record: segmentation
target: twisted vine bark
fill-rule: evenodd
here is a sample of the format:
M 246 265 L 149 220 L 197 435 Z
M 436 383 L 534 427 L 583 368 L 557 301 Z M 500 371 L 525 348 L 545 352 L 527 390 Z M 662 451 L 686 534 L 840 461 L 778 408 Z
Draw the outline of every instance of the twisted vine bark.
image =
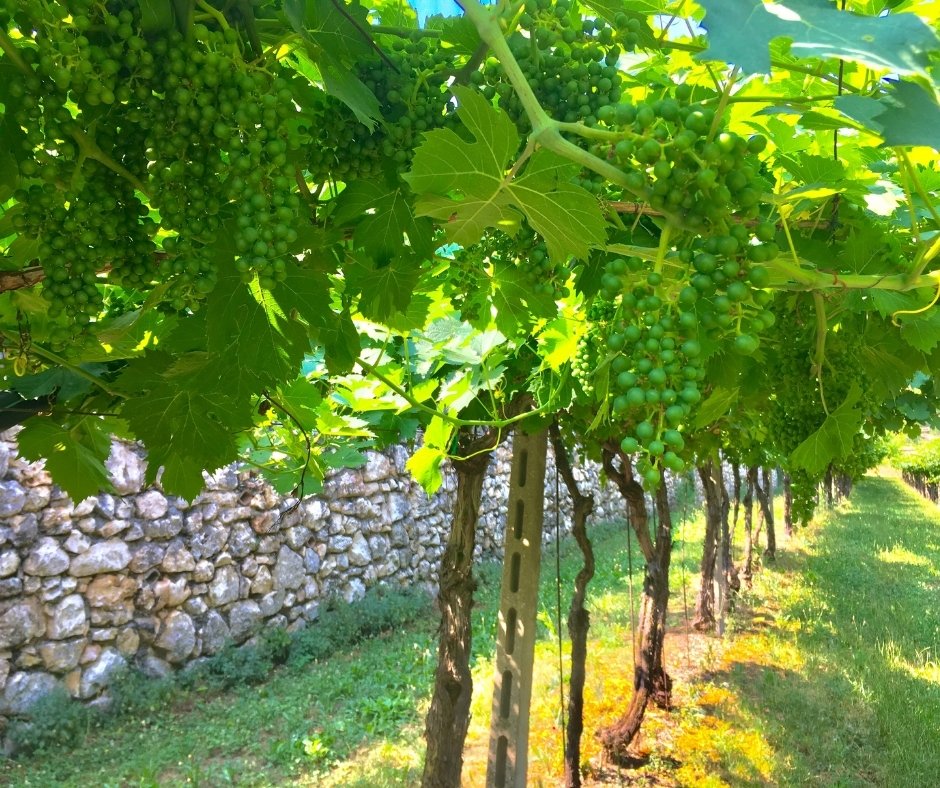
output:
M 753 547 L 754 543 L 753 524 L 753 506 L 754 492 L 758 482 L 758 469 L 755 465 L 747 468 L 745 492 L 742 503 L 744 520 L 744 550 L 742 576 L 747 587 L 751 586 L 753 575 Z
M 471 611 L 476 584 L 472 574 L 475 539 L 484 479 L 491 455 L 498 442 L 496 435 L 488 432 L 481 437 L 466 436 L 461 446 L 461 454 L 469 459 L 453 462 L 457 477 L 456 498 L 452 526 L 441 562 L 438 599 L 441 615 L 438 661 L 431 703 L 426 719 L 427 752 L 421 784 L 423 788 L 457 788 L 461 780 L 463 748 L 469 724 L 472 692 L 472 677 L 469 663 L 472 643 Z
M 775 527 L 773 505 L 773 490 L 769 472 L 767 468 L 762 468 L 761 472 L 762 484 L 756 481 L 757 477 L 755 475 L 755 490 L 763 516 L 766 529 L 767 544 L 764 554 L 770 560 L 775 559 L 776 544 Z
M 794 529 L 793 517 L 792 513 L 793 505 L 792 480 L 790 475 L 787 472 L 783 477 L 784 503 L 784 529 L 787 536 L 792 536 Z
M 599 738 L 608 757 L 615 763 L 626 764 L 630 763 L 629 748 L 639 731 L 649 701 L 669 707 L 672 681 L 663 667 L 663 649 L 669 593 L 669 568 L 671 557 L 671 515 L 665 483 L 658 489 L 655 499 L 657 522 L 654 541 L 649 532 L 649 515 L 642 487 L 636 480 L 629 459 L 614 447 L 606 447 L 603 454 L 604 466 L 609 478 L 615 482 L 627 503 L 631 524 L 646 562 L 635 656 L 634 693 L 624 714 L 611 725 L 599 732 Z M 613 462 L 619 456 L 620 468 Z
M 556 470 L 560 474 L 573 501 L 573 522 L 572 533 L 583 555 L 583 564 L 576 577 L 568 618 L 568 628 L 572 646 L 572 661 L 569 685 L 568 714 L 566 731 L 565 774 L 565 788 L 579 788 L 581 784 L 580 764 L 581 738 L 583 731 L 583 693 L 586 677 L 587 638 L 590 624 L 590 615 L 584 604 L 587 586 L 595 573 L 595 560 L 591 542 L 587 535 L 586 522 L 594 508 L 594 496 L 582 494 L 574 477 L 569 458 L 556 421 L 552 424 L 549 432 L 555 458 Z

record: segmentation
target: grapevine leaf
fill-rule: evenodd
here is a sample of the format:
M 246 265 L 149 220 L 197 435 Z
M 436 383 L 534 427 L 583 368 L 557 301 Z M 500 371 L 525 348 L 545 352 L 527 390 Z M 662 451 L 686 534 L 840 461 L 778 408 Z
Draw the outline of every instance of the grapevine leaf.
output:
M 799 57 L 836 58 L 899 74 L 927 74 L 928 53 L 937 48 L 937 36 L 916 14 L 906 13 L 883 16 L 864 16 L 842 11 L 822 0 L 788 0 L 767 4 L 760 0 L 696 0 L 707 11 L 702 25 L 708 32 L 708 49 L 698 58 L 719 60 L 738 66 L 747 73 L 769 73 L 771 69 L 769 45 L 776 38 L 789 38 L 791 54 Z
M 473 55 L 480 45 L 481 41 L 476 26 L 465 16 L 448 17 L 437 15 L 427 17 L 425 24 L 426 29 L 441 30 L 441 40 L 453 45 L 455 53 Z
M 432 495 L 440 488 L 443 482 L 443 476 L 441 472 L 441 465 L 446 456 L 443 450 L 426 446 L 422 446 L 415 451 L 405 464 L 408 469 L 427 494 Z
M 315 428 L 319 414 L 318 409 L 323 400 L 319 389 L 305 378 L 299 378 L 286 386 L 279 389 L 278 398 L 278 403 L 286 408 L 292 417 L 296 419 L 305 430 L 311 431 Z
M 740 391 L 737 387 L 729 388 L 716 387 L 708 398 L 699 407 L 694 423 L 695 429 L 704 429 L 725 415 L 732 407 L 738 399 Z
M 510 262 L 500 260 L 493 263 L 493 303 L 497 310 L 496 324 L 499 331 L 506 336 L 513 336 L 521 329 L 525 331 L 541 318 L 552 318 L 556 313 L 557 309 L 552 293 L 543 293 L 535 289 L 526 271 Z
M 348 373 L 353 367 L 359 356 L 361 348 L 360 338 L 348 311 L 338 314 L 329 311 L 326 315 L 325 325 L 318 335 L 319 342 L 323 345 L 325 354 L 325 362 L 329 372 L 336 375 Z
M 174 24 L 174 15 L 173 6 L 170 0 L 140 0 L 141 29 L 144 34 L 150 36 L 170 30 Z
M 372 91 L 350 70 L 342 66 L 324 54 L 320 59 L 324 86 L 327 92 L 337 98 L 352 110 L 358 120 L 371 131 L 375 128 L 376 122 L 381 119 L 380 103 Z
M 57 393 L 57 400 L 61 402 L 76 396 L 88 393 L 92 388 L 92 382 L 65 367 L 54 367 L 42 372 L 16 379 L 13 387 L 24 399 L 32 399 Z M 107 368 L 103 365 L 97 364 L 82 365 L 83 370 L 93 375 L 97 376 Z
M 244 401 L 231 396 L 231 386 L 225 378 L 208 375 L 196 376 L 205 369 L 206 354 L 187 354 L 174 364 L 172 355 L 153 353 L 131 363 L 120 379 L 121 386 L 136 393 L 145 392 L 147 396 L 133 396 L 125 402 L 122 413 L 133 433 L 144 442 L 148 450 L 148 479 L 155 479 L 158 468 L 164 466 L 162 484 L 167 491 L 192 500 L 203 488 L 202 470 L 214 470 L 237 458 L 235 434 L 251 426 L 251 412 Z
M 420 256 L 430 258 L 434 252 L 434 245 L 432 240 L 433 226 L 427 219 L 415 217 L 405 193 L 400 187 L 390 188 L 376 181 L 356 181 L 346 187 L 337 200 L 335 221 L 341 225 L 357 222 L 353 237 L 354 244 L 374 257 L 388 257 L 398 252 L 405 242 Z
M 916 83 L 899 80 L 887 96 L 879 100 L 856 96 L 845 96 L 835 99 L 835 105 L 840 111 L 863 124 L 883 138 L 885 144 L 889 146 L 925 146 L 940 150 L 940 107 L 935 96 Z
M 520 140 L 514 125 L 504 110 L 494 108 L 473 90 L 457 87 L 454 91 L 460 105 L 457 113 L 475 141 L 466 141 L 451 129 L 434 130 L 426 134 L 414 157 L 411 171 L 404 176 L 418 196 L 418 214 L 443 220 L 450 241 L 467 247 L 478 241 L 486 228 L 498 228 L 510 235 L 514 234 L 524 216 L 532 227 L 545 238 L 552 259 L 566 261 L 568 257 L 586 258 L 592 246 L 601 244 L 605 238 L 605 221 L 595 198 L 587 191 L 569 182 L 577 167 L 542 148 L 533 155 L 522 174 L 510 179 L 507 174 L 508 162 L 518 150 Z
M 898 318 L 901 325 L 901 336 L 909 345 L 925 353 L 932 351 L 940 341 L 940 309 L 932 308 L 926 312 L 913 315 L 903 315 Z
M 582 335 L 577 321 L 561 316 L 546 325 L 539 335 L 538 340 L 541 350 L 541 357 L 551 370 L 558 371 L 574 358 Z
M 45 460 L 47 469 L 57 483 L 75 502 L 97 494 L 104 489 L 110 489 L 110 482 L 105 466 L 110 450 L 110 438 L 104 421 L 94 417 L 83 417 L 67 426 L 57 424 L 49 418 L 37 417 L 28 420 L 17 438 L 21 455 L 30 460 Z
M 0 203 L 4 202 L 12 196 L 18 186 L 19 178 L 19 168 L 12 151 L 17 149 L 14 144 L 15 135 L 12 128 L 14 124 L 7 122 L 0 125 Z
M 347 267 L 346 272 L 350 289 L 361 293 L 359 308 L 365 317 L 381 322 L 393 314 L 406 311 L 421 272 L 420 259 L 406 253 L 384 262 L 380 263 L 367 258 L 357 258 L 355 266 Z
M 222 276 L 209 298 L 205 310 L 207 318 L 207 351 L 225 361 L 225 367 L 240 373 L 240 379 L 232 381 L 240 395 L 253 393 L 265 386 L 294 378 L 309 347 L 309 341 L 305 331 L 298 322 L 289 320 L 276 301 L 274 295 L 254 285 L 246 287 L 233 267 L 230 274 Z
M 820 473 L 832 462 L 845 457 L 852 451 L 852 443 L 861 426 L 864 416 L 864 412 L 856 407 L 862 395 L 861 387 L 854 380 L 843 403 L 828 415 L 818 430 L 802 442 L 792 453 L 790 459 L 793 465 L 815 475 Z

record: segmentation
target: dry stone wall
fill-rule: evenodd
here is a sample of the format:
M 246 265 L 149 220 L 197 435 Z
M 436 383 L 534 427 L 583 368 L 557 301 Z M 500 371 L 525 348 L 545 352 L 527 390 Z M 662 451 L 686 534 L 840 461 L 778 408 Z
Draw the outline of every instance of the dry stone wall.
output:
M 317 620 L 320 605 L 330 594 L 356 601 L 375 583 L 434 586 L 453 505 L 455 477 L 448 472 L 442 490 L 429 498 L 404 468 L 409 452 L 403 447 L 371 454 L 365 467 L 335 473 L 326 480 L 322 492 L 299 500 L 281 497 L 252 473 L 232 466 L 206 477 L 206 489 L 192 504 L 143 484 L 147 460 L 138 446 L 114 441 L 108 466 L 115 490 L 75 503 L 53 484 L 42 463 L 30 463 L 18 457 L 14 431 L 0 434 L 0 717 L 21 716 L 41 696 L 60 686 L 73 696 L 92 702 L 103 694 L 113 677 L 130 666 L 157 677 L 217 652 L 228 642 L 244 643 L 264 627 L 299 628 Z M 499 555 L 504 530 L 511 447 L 498 449 L 484 486 L 477 558 Z M 619 496 L 598 488 L 599 468 L 588 463 L 574 471 L 585 488 L 596 492 L 598 520 L 615 519 L 622 513 Z M 546 539 L 553 533 L 555 502 L 551 464 L 546 484 Z M 561 484 L 562 528 L 570 527 L 568 498 Z

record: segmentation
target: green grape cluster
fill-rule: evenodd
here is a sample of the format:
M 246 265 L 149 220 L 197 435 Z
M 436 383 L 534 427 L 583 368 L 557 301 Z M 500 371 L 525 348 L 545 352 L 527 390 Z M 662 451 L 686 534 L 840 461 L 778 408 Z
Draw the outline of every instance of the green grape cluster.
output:
M 622 78 L 617 67 L 621 53 L 635 49 L 641 25 L 639 18 L 618 12 L 613 27 L 600 18 L 581 17 L 576 5 L 565 1 L 555 3 L 540 0 L 528 4 L 519 21 L 519 29 L 509 37 L 508 43 L 531 87 L 545 110 L 558 120 L 595 125 L 601 108 L 618 103 L 622 96 Z M 523 107 L 508 82 L 499 60 L 491 57 L 473 78 L 488 99 L 498 96 L 499 105 L 518 123 L 526 122 Z
M 315 121 L 294 104 L 293 72 L 277 63 L 258 66 L 245 61 L 240 34 L 234 27 L 194 24 L 186 37 L 175 31 L 145 36 L 141 9 L 135 4 L 69 0 L 58 4 L 24 4 L 14 9 L 9 21 L 33 33 L 34 47 L 22 47 L 19 54 L 34 73 L 13 72 L 6 109 L 21 133 L 17 155 L 21 179 L 14 229 L 38 239 L 38 258 L 45 271 L 44 291 L 52 315 L 63 314 L 70 323 L 87 323 L 101 312 L 104 281 L 143 290 L 162 282 L 163 305 L 174 310 L 195 309 L 218 282 L 218 264 L 226 259 L 224 237 L 234 244 L 236 270 L 246 282 L 257 276 L 262 287 L 270 288 L 284 278 L 301 206 L 295 176 L 295 158 Z
M 680 217 L 684 226 L 692 231 L 726 227 L 732 217 L 754 218 L 758 215 L 761 196 L 768 186 L 761 175 L 758 154 L 766 148 L 767 140 L 759 134 L 746 139 L 732 132 L 717 130 L 714 109 L 691 102 L 692 87 L 678 84 L 667 97 L 648 100 L 636 105 L 625 103 L 605 106 L 599 111 L 598 120 L 620 140 L 593 144 L 592 151 L 617 163 L 625 173 L 625 183 L 629 197 L 640 199 L 656 210 Z
M 347 106 L 334 97 L 321 96 L 316 127 L 311 130 L 312 142 L 304 151 L 307 165 L 315 182 L 323 183 L 331 179 L 345 182 L 380 175 L 390 162 L 399 172 L 407 170 L 422 133 L 443 126 L 453 114 L 445 86 L 451 75 L 452 61 L 447 51 L 420 37 L 407 40 L 396 38 L 385 56 L 365 59 L 357 66 L 356 75 L 381 103 L 382 122 L 370 131 Z
M 595 392 L 595 380 L 600 371 L 605 352 L 598 340 L 617 313 L 617 307 L 612 299 L 598 298 L 591 302 L 587 314 L 587 324 L 590 330 L 584 333 L 579 340 L 572 363 L 572 374 L 579 387 L 582 400 L 590 402 Z
M 488 275 L 486 257 L 479 245 L 470 249 L 459 248 L 454 250 L 453 257 L 446 266 L 443 288 L 444 293 L 449 299 L 453 307 L 460 313 L 463 320 L 473 323 L 480 319 L 488 291 L 486 282 Z

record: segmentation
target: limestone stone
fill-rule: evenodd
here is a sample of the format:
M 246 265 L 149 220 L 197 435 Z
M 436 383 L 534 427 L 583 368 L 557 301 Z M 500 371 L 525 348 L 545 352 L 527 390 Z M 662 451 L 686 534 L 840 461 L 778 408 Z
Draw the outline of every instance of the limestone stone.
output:
M 89 497 L 84 499 L 74 506 L 72 514 L 73 519 L 85 518 L 93 513 L 97 502 L 97 497 Z
M 103 642 L 107 643 L 113 641 L 117 636 L 118 629 L 112 627 L 105 628 L 100 628 L 92 629 L 90 633 L 90 639 L 94 642 Z
M 209 603 L 216 608 L 237 600 L 239 595 L 239 576 L 237 570 L 232 566 L 225 566 L 218 569 L 208 587 Z
M 328 518 L 330 513 L 327 504 L 322 500 L 318 498 L 313 498 L 306 500 L 302 506 L 303 514 L 303 524 L 313 530 L 317 530 L 321 526 L 322 522 Z
M 307 548 L 304 553 L 304 563 L 306 572 L 311 575 L 315 575 L 319 572 L 321 564 L 321 558 L 316 549 L 311 548 Z
M 166 516 L 156 519 L 143 522 L 142 525 L 144 536 L 149 539 L 159 540 L 172 538 L 180 533 L 183 527 L 183 516 L 178 512 L 171 512 Z
M 16 480 L 7 480 L 5 481 L 0 481 L 0 517 L 10 517 L 19 513 L 23 510 L 27 497 L 25 489 Z
M 256 632 L 261 626 L 263 619 L 261 610 L 257 602 L 250 600 L 236 602 L 229 611 L 229 626 L 232 640 L 237 643 L 241 643 Z
M 162 571 L 169 573 L 174 573 L 189 572 L 195 569 L 195 560 L 191 552 L 186 548 L 181 540 L 174 540 L 168 548 L 160 566 Z
M 365 595 L 366 589 L 361 580 L 355 579 L 351 579 L 346 585 L 343 590 L 342 595 L 347 603 L 352 603 L 361 600 Z
M 268 534 L 276 531 L 279 519 L 277 512 L 270 510 L 252 516 L 250 523 L 252 529 L 255 533 L 262 534 Z
M 230 532 L 227 544 L 228 550 L 235 558 L 243 558 L 251 554 L 257 549 L 258 543 L 258 537 L 247 522 L 237 522 L 230 527 Z
M 91 542 L 87 536 L 78 530 L 73 530 L 65 542 L 64 547 L 66 551 L 72 554 L 79 554 L 87 551 L 91 547 Z
M 155 598 L 155 611 L 170 607 L 177 607 L 185 602 L 190 596 L 192 592 L 186 579 L 182 577 L 174 580 L 164 577 L 157 581 L 152 588 Z
M 158 632 L 154 645 L 165 652 L 165 657 L 169 662 L 178 664 L 184 662 L 192 653 L 196 645 L 195 626 L 191 617 L 183 611 L 172 611 L 163 621 Z
M 123 541 L 111 540 L 94 544 L 88 551 L 73 558 L 69 571 L 73 576 L 82 577 L 102 573 L 120 571 L 127 567 L 131 559 L 130 550 Z
M 84 671 L 81 679 L 79 693 L 80 697 L 87 699 L 93 696 L 113 682 L 116 677 L 127 669 L 127 661 L 116 649 L 106 648 L 101 651 L 100 655 L 94 663 Z
M 248 521 L 254 513 L 250 506 L 235 506 L 234 507 L 226 508 L 220 512 L 219 519 L 221 523 L 228 525 L 238 521 Z
M 20 566 L 21 560 L 16 550 L 7 550 L 0 553 L 0 578 L 8 577 L 16 573 Z
M 35 599 L 25 599 L 15 603 L 0 616 L 0 649 L 6 649 L 19 646 L 42 636 L 46 630 L 46 622 L 40 602 Z
M 36 544 L 27 557 L 23 567 L 25 572 L 30 575 L 42 577 L 48 577 L 58 575 L 65 571 L 69 565 L 69 555 L 59 547 L 58 541 L 51 537 L 42 537 Z
M 109 608 L 117 606 L 124 600 L 132 596 L 138 589 L 138 581 L 130 577 L 116 574 L 108 574 L 106 575 L 98 575 L 89 585 L 85 592 L 85 597 L 92 608 Z
M 28 513 L 10 517 L 8 521 L 9 533 L 9 538 L 13 545 L 17 547 L 25 547 L 30 545 L 35 541 L 38 536 L 39 530 L 39 522 L 35 513 Z M 3 491 L 0 489 L 0 501 L 2 501 Z
M 82 635 L 88 632 L 88 624 L 84 599 L 80 594 L 72 594 L 62 599 L 54 608 L 49 620 L 47 636 L 54 640 L 62 640 Z
M 243 577 L 251 578 L 255 577 L 259 568 L 258 560 L 253 556 L 249 556 L 242 562 L 240 570 Z
M 350 564 L 357 566 L 367 566 L 372 560 L 372 554 L 368 542 L 361 533 L 357 533 L 354 537 L 348 553 Z
M 168 502 L 164 494 L 157 490 L 149 490 L 135 497 L 135 504 L 136 512 L 138 517 L 146 520 L 156 520 L 165 516 L 168 509 Z
M 11 675 L 5 687 L 0 707 L 0 713 L 10 715 L 26 715 L 31 707 L 41 698 L 55 690 L 59 685 L 55 677 L 47 673 L 39 672 L 19 672 Z
M 390 548 L 390 542 L 388 538 L 383 535 L 377 535 L 369 538 L 368 541 L 370 552 L 374 561 L 382 560 L 388 555 Z
M 304 560 L 295 552 L 285 545 L 281 545 L 273 573 L 274 587 L 279 590 L 294 589 L 300 586 L 303 581 L 305 573 Z
M 172 673 L 172 668 L 169 663 L 153 654 L 146 654 L 137 661 L 137 666 L 142 673 L 148 677 L 157 679 L 164 678 Z
M 133 618 L 134 609 L 131 601 L 129 600 L 108 608 L 91 608 L 90 613 L 90 620 L 93 626 L 119 626 L 130 622 Z
M 367 463 L 362 469 L 362 478 L 364 482 L 373 482 L 383 480 L 389 477 L 393 472 L 392 461 L 385 455 L 378 452 L 369 452 L 367 455 Z
M 270 570 L 265 566 L 260 566 L 251 582 L 250 591 L 251 595 L 263 595 L 269 593 L 273 587 L 273 579 Z
M 211 655 L 216 653 L 222 649 L 230 637 L 230 630 L 222 615 L 213 610 L 209 612 L 201 630 L 202 644 L 202 653 L 205 655 Z
M 23 512 L 37 512 L 42 510 L 48 506 L 51 500 L 52 492 L 52 487 L 45 485 L 41 485 L 28 488 L 27 493 L 27 499 L 23 507 Z
M 0 440 L 0 477 L 6 476 L 9 467 L 10 451 L 6 443 Z
M 193 617 L 203 617 L 209 609 L 203 596 L 192 596 L 183 604 L 183 609 Z
M 109 519 L 101 525 L 98 531 L 101 536 L 105 538 L 111 538 L 128 530 L 131 525 L 130 521 L 126 519 Z
M 136 653 L 140 645 L 140 637 L 137 629 L 133 626 L 127 626 L 119 631 L 115 640 L 115 645 L 120 653 L 126 657 L 130 657 Z
M 339 554 L 343 554 L 351 547 L 353 542 L 352 538 L 344 535 L 338 535 L 332 537 L 329 542 L 329 552 Z
M 103 517 L 109 519 L 115 516 L 116 503 L 114 496 L 108 493 L 101 493 L 96 497 L 95 511 Z
M 219 554 L 225 545 L 228 535 L 227 530 L 216 525 L 209 524 L 203 526 L 194 532 L 190 544 L 190 548 L 197 559 L 209 559 Z
M 215 569 L 214 565 L 209 561 L 205 560 L 201 560 L 196 563 L 192 576 L 194 581 L 200 583 L 205 583 L 212 579 Z
M 165 553 L 165 547 L 161 545 L 149 542 L 143 542 L 135 551 L 129 565 L 129 569 L 133 572 L 139 574 L 143 574 L 160 564 L 164 557 Z
M 39 650 L 45 669 L 51 672 L 60 674 L 65 673 L 77 667 L 83 650 L 86 644 L 84 640 L 74 640 L 72 641 L 57 641 L 47 642 L 39 646 Z
M 116 441 L 112 443 L 110 455 L 106 463 L 106 467 L 115 490 L 120 495 L 130 495 L 138 492 L 143 488 L 146 464 L 131 445 Z
M 281 610 L 284 604 L 286 595 L 284 591 L 272 591 L 260 599 L 259 607 L 263 616 L 269 617 Z

